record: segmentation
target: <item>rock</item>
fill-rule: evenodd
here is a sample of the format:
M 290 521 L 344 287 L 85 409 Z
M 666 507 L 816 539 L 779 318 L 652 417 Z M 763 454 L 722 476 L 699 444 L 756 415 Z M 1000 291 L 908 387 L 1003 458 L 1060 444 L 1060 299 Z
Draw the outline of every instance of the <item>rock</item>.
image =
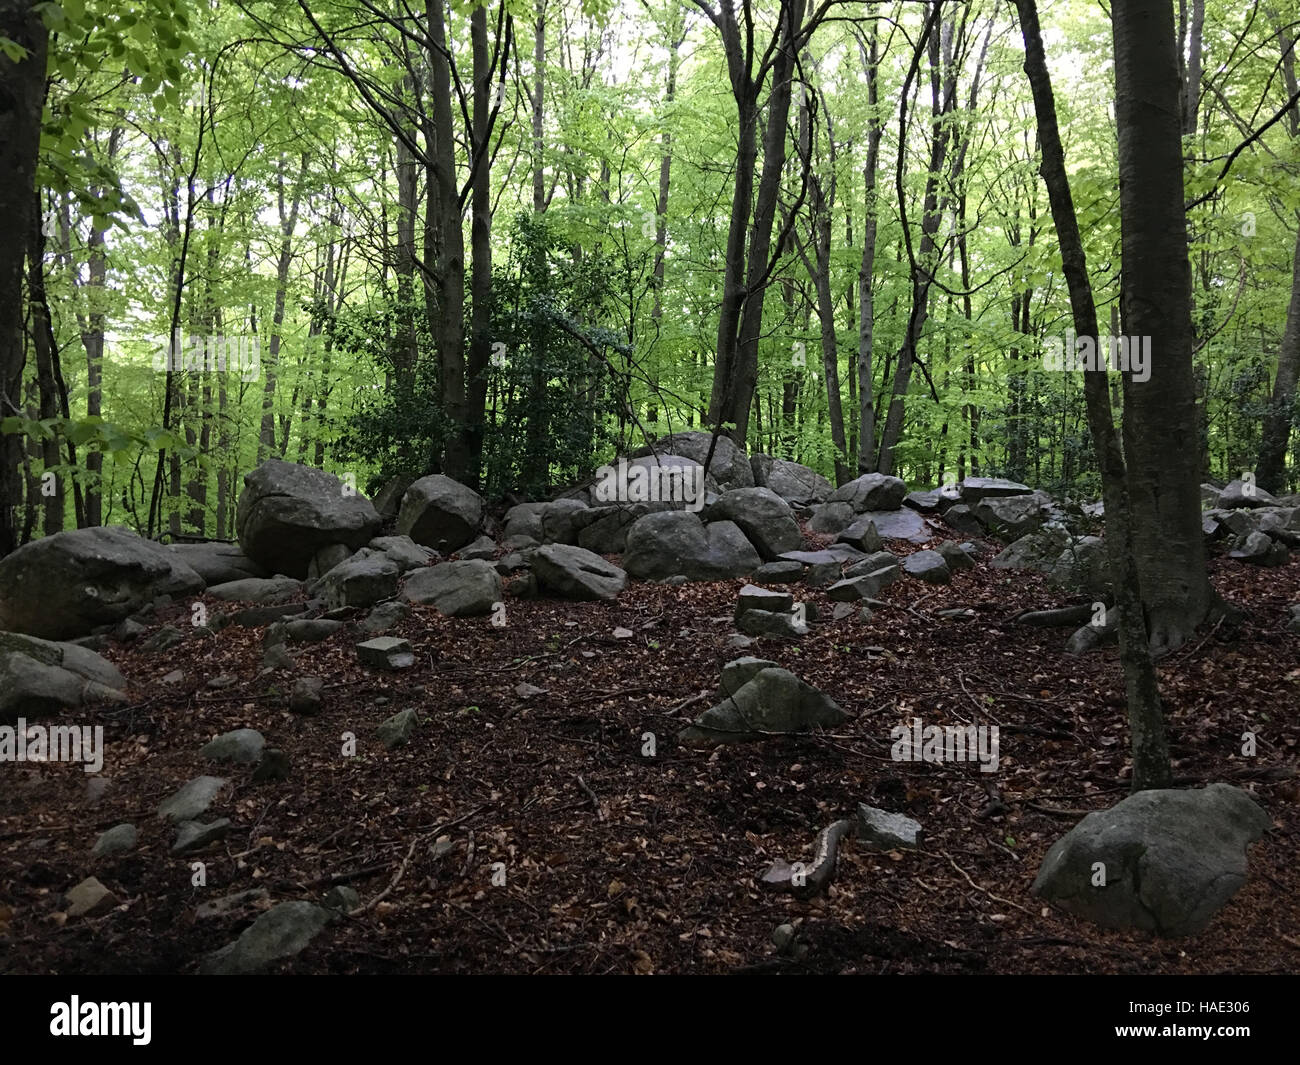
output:
M 104 797 L 111 786 L 111 779 L 103 776 L 93 776 L 87 782 L 86 788 L 85 801 L 88 806 L 97 805 Z
M 181 630 L 166 624 L 142 642 L 139 649 L 145 652 L 155 654 L 172 648 L 182 643 L 185 637 Z
M 1271 567 L 1285 565 L 1289 560 L 1289 551 L 1285 545 L 1275 541 L 1262 532 L 1252 532 L 1243 539 L 1239 539 L 1228 553 L 1228 557 L 1260 566 Z
M 804 568 L 801 563 L 792 561 L 777 561 L 763 564 L 756 569 L 752 575 L 754 580 L 761 583 L 795 583 L 802 579 Z
M 85 636 L 98 627 L 115 624 L 162 596 L 198 594 L 205 586 L 201 577 L 178 557 L 160 545 L 144 539 L 127 529 L 109 526 L 66 531 L 32 541 L 0 560 L 0 629 L 56 640 Z
M 994 569 L 1027 570 L 1045 573 L 1051 570 L 1064 550 L 1070 546 L 1071 539 L 1067 531 L 1062 527 L 1053 524 L 1020 538 L 1000 552 L 990 563 Z
M 254 628 L 259 627 L 283 618 L 305 613 L 308 608 L 308 603 L 289 603 L 245 608 L 235 613 L 232 617 L 231 622 L 239 627 Z
M 36 719 L 81 706 L 85 684 L 78 676 L 58 666 L 48 666 L 24 654 L 15 652 L 0 652 L 0 724 L 13 724 L 21 717 Z
M 626 551 L 623 561 L 627 573 L 636 578 L 649 580 L 681 575 L 693 580 L 721 580 L 750 574 L 761 564 L 758 554 L 738 526 L 729 521 L 713 521 L 706 527 L 697 515 L 686 511 L 663 511 L 642 516 L 628 530 Z
M 598 554 L 620 554 L 625 551 L 627 532 L 631 525 L 642 516 L 671 508 L 664 504 L 654 503 L 629 503 L 591 508 L 575 519 L 576 522 L 585 522 L 577 533 L 576 542 L 580 547 Z
M 368 633 L 381 633 L 389 630 L 409 616 L 411 612 L 410 607 L 405 603 L 398 601 L 391 601 L 375 606 L 365 618 L 360 622 L 359 626 L 362 631 Z
M 315 643 L 323 641 L 344 627 L 342 621 L 320 618 L 318 619 L 297 619 L 279 623 L 283 625 L 283 630 L 287 640 L 296 643 Z
M 346 914 L 360 906 L 360 896 L 356 890 L 347 885 L 335 885 L 323 896 L 322 905 L 326 908 L 337 913 Z
M 777 667 L 760 668 L 744 683 L 730 692 L 724 701 L 704 712 L 694 723 L 679 734 L 679 741 L 688 746 L 706 747 L 722 743 L 751 741 L 764 738 L 766 734 L 801 732 L 813 727 L 830 727 L 844 722 L 848 717 L 833 701 L 788 671 Z
M 956 504 L 947 508 L 943 515 L 943 520 L 955 531 L 970 535 L 983 535 L 985 529 L 983 524 L 970 507 L 964 504 Z
M 269 902 L 270 894 L 264 887 L 241 891 L 199 904 L 195 911 L 195 917 L 199 920 L 237 916 L 252 908 L 260 908 L 260 903 Z
M 933 534 L 927 522 L 918 512 L 909 509 L 905 510 L 864 512 L 859 520 L 869 520 L 874 526 L 881 540 L 904 540 L 920 544 L 927 542 Z
M 745 656 L 726 663 L 721 671 L 719 691 L 723 697 L 729 697 L 750 681 L 762 670 L 770 668 L 779 668 L 778 663 L 752 656 Z
M 113 894 L 96 877 L 89 877 L 79 883 L 67 892 L 65 899 L 67 906 L 67 916 L 70 918 L 98 916 L 112 909 L 118 904 Z
M 459 550 L 458 555 L 463 559 L 469 559 L 492 560 L 496 554 L 497 546 L 494 540 L 486 535 L 480 535 L 473 542 Z
M 1157 789 L 1137 792 L 1107 810 L 1090 813 L 1048 850 L 1033 887 L 1034 894 L 1064 910 L 1111 929 L 1137 929 L 1170 938 L 1198 933 L 1247 881 L 1247 844 L 1259 839 L 1270 826 L 1270 818 L 1247 793 L 1223 783 L 1196 790 Z M 1099 883 L 1100 870 L 1104 870 L 1104 887 Z
M 417 715 L 415 709 L 408 709 L 399 712 L 389 717 L 376 728 L 376 736 L 387 749 L 392 750 L 405 745 L 409 740 L 418 723 Z
M 219 600 L 261 603 L 265 604 L 278 605 L 286 602 L 301 594 L 304 585 L 298 580 L 284 576 L 277 576 L 272 578 L 248 578 L 209 588 L 208 594 Z
M 807 569 L 804 580 L 807 587 L 811 589 L 819 589 L 827 587 L 840 580 L 842 576 L 842 564 L 838 562 L 824 562 L 810 565 Z
M 854 578 L 869 574 L 876 574 L 882 588 L 901 578 L 902 572 L 900 559 L 889 551 L 875 551 L 854 563 L 842 574 L 847 578 Z M 881 571 L 890 571 L 882 575 Z
M 1281 543 L 1293 548 L 1300 547 L 1300 508 L 1279 508 L 1261 508 L 1251 511 L 1240 511 L 1231 512 L 1236 514 L 1249 513 L 1257 517 L 1258 529 Z
M 416 570 L 406 577 L 402 590 L 404 597 L 412 603 L 432 604 L 444 615 L 456 617 L 491 614 L 495 604 L 503 599 L 503 583 L 493 564 L 482 560 L 458 560 Z
M 781 560 L 796 561 L 810 566 L 828 563 L 841 564 L 847 562 L 856 562 L 865 557 L 862 552 L 846 544 L 833 544 L 826 548 L 814 551 L 792 551 L 783 553 Z
M 985 499 L 975 506 L 974 514 L 993 536 L 1005 543 L 1010 543 L 1038 529 L 1042 523 L 1039 500 L 1032 495 L 996 496 Z
M 860 803 L 857 809 L 857 835 L 860 842 L 869 849 L 886 851 L 897 849 L 916 849 L 921 845 L 923 837 L 922 826 L 914 820 L 903 815 L 892 813 Z
M 1088 653 L 1105 645 L 1117 642 L 1118 636 L 1118 611 L 1113 607 L 1106 611 L 1105 618 L 1102 624 L 1098 625 L 1091 622 L 1080 627 L 1072 634 L 1065 647 L 1065 654 L 1080 655 Z
M 312 559 L 321 548 L 341 543 L 356 551 L 374 537 L 382 520 L 367 498 L 333 475 L 313 468 L 270 458 L 244 476 L 244 488 L 238 500 L 236 518 L 237 535 L 244 554 L 267 571 L 304 579 Z
M 177 685 L 181 683 L 185 680 L 185 674 L 182 670 L 178 669 L 165 674 L 162 678 L 162 683 L 170 685 Z
M 306 948 L 331 919 L 331 911 L 304 901 L 282 902 L 261 915 L 236 940 L 204 959 L 200 966 L 200 972 L 205 975 L 235 975 L 259 972 L 278 962 L 294 956 Z
M 158 817 L 177 822 L 195 820 L 208 809 L 221 791 L 228 783 L 226 779 L 204 775 L 197 777 L 189 781 L 170 797 L 160 804 L 157 810 Z
M 851 834 L 855 823 L 850 820 L 841 820 L 834 823 L 819 833 L 815 842 L 811 859 L 798 870 L 782 859 L 778 859 L 762 878 L 759 885 L 766 890 L 776 892 L 788 892 L 801 899 L 811 899 L 824 892 L 834 877 L 839 844 L 844 836 Z
M 856 513 L 893 511 L 900 508 L 907 489 L 905 483 L 899 478 L 878 473 L 867 473 L 836 489 L 828 498 L 829 502 L 848 502 Z
M 138 840 L 138 831 L 135 825 L 128 823 L 123 823 L 109 829 L 101 834 L 94 845 L 92 851 L 93 857 L 103 857 L 126 852 L 135 848 Z
M 932 584 L 946 584 L 951 582 L 951 572 L 944 557 L 935 550 L 922 550 L 907 556 L 903 561 L 903 568 L 906 573 Z
M 623 570 L 590 551 L 580 547 L 554 543 L 537 548 L 532 557 L 532 568 L 541 587 L 571 599 L 584 600 L 615 600 L 626 585 L 627 575 Z
M 289 654 L 283 644 L 273 644 L 264 650 L 262 662 L 264 670 L 292 670 L 297 667 L 293 656 Z
M 1300 603 L 1292 604 L 1288 607 L 1290 616 L 1286 628 L 1286 632 L 1296 633 L 1300 633 Z
M 144 635 L 148 631 L 146 626 L 132 618 L 127 618 L 119 623 L 113 632 L 113 638 L 121 643 L 129 643 Z
M 797 638 L 807 634 L 807 625 L 799 622 L 790 612 L 779 612 L 757 609 L 749 609 L 736 614 L 736 624 L 741 633 L 751 637 L 768 636 L 787 638 Z
M 755 487 L 738 489 L 724 493 L 715 504 L 707 508 L 702 516 L 706 522 L 731 521 L 737 525 L 764 560 L 771 561 L 784 551 L 797 550 L 802 546 L 802 535 L 788 504 L 771 489 Z
M 416 661 L 408 640 L 392 637 L 378 637 L 355 645 L 360 663 L 369 667 L 394 671 L 410 668 Z
M 396 475 L 388 480 L 374 496 L 372 502 L 375 509 L 384 523 L 390 523 L 396 519 L 403 498 L 413 482 L 413 478 L 403 475 Z
M 706 472 L 715 480 L 722 491 L 751 487 L 755 484 L 749 460 L 743 451 L 726 434 L 718 434 L 715 445 L 713 433 L 694 430 L 680 432 L 660 439 L 632 453 L 631 458 L 647 457 L 653 453 L 683 456 L 703 466 L 712 446 L 713 456 Z
M 772 591 L 748 583 L 741 590 L 736 609 L 736 617 L 748 610 L 758 610 L 789 613 L 794 607 L 794 597 L 791 593 Z
M 580 527 L 589 521 L 589 509 L 586 503 L 575 499 L 559 499 L 540 505 L 537 514 L 542 533 L 536 538 L 539 543 L 550 542 L 572 544 L 578 539 Z
M 773 944 L 782 955 L 789 954 L 793 949 L 797 934 L 793 924 L 783 923 L 774 929 L 771 938 Z
M 881 548 L 882 540 L 874 522 L 870 518 L 860 517 L 843 529 L 837 537 L 836 542 L 845 543 L 863 552 L 874 552 Z
M 975 569 L 975 562 L 970 553 L 964 550 L 957 543 L 950 541 L 943 541 L 936 545 L 935 551 L 943 558 L 952 572 Z
M 352 556 L 354 550 L 345 544 L 331 544 L 319 549 L 312 558 L 308 567 L 307 576 L 309 580 L 317 580 L 326 573 Z
M 824 503 L 812 507 L 812 515 L 808 523 L 809 529 L 813 532 L 825 534 L 837 534 L 850 525 L 857 516 L 849 502 L 838 501 Z
M 397 533 L 410 537 L 416 543 L 430 547 L 444 554 L 452 553 L 467 545 L 475 538 L 484 517 L 484 502 L 477 492 L 444 475 L 436 474 L 414 481 L 404 496 L 396 523 Z
M 989 498 L 1028 495 L 1033 491 L 1024 484 L 1000 478 L 968 477 L 963 480 L 958 487 L 958 494 L 961 503 L 972 507 Z
M 205 683 L 205 688 L 217 691 L 227 689 L 234 686 L 239 683 L 239 677 L 233 674 L 222 674 L 211 678 Z
M 1253 483 L 1247 484 L 1238 478 L 1228 484 L 1219 494 L 1214 504 L 1217 508 L 1227 510 L 1242 508 L 1254 508 L 1275 506 L 1279 503 L 1275 497 Z
M 195 572 L 209 587 L 248 578 L 262 578 L 270 575 L 262 568 L 247 557 L 237 543 L 206 542 L 172 544 L 167 546 L 166 550 Z
M 265 739 L 261 733 L 254 729 L 244 728 L 222 734 L 211 741 L 202 748 L 200 755 L 207 760 L 219 762 L 228 761 L 233 763 L 250 765 L 258 762 L 265 746 Z
M 925 491 L 913 491 L 906 494 L 902 502 L 904 506 L 922 513 L 930 514 L 939 512 L 945 502 L 950 503 L 952 498 L 947 496 L 939 489 Z
M 793 461 L 772 458 L 764 455 L 755 455 L 750 457 L 750 464 L 756 486 L 770 489 L 788 503 L 806 505 L 824 502 L 834 490 L 828 479 L 807 467 Z
M 827 591 L 827 595 L 833 602 L 848 603 L 876 597 L 882 589 L 895 580 L 898 572 L 897 567 L 893 568 L 884 567 L 876 571 L 844 579 L 832 585 Z
M 225 837 L 233 827 L 232 822 L 227 818 L 222 818 L 207 824 L 194 821 L 183 821 L 177 827 L 177 837 L 171 848 L 171 854 L 178 855 L 195 852 Z
M 1072 595 L 1083 595 L 1095 600 L 1108 597 L 1110 590 L 1110 580 L 1104 542 L 1098 537 L 1086 536 L 1067 546 L 1046 571 L 1049 582 L 1054 586 Z
M 367 607 L 396 595 L 400 570 L 398 566 L 384 554 L 358 553 L 335 566 L 322 576 L 314 590 L 331 607 Z
M 259 762 L 251 777 L 252 783 L 259 783 L 287 779 L 290 772 L 290 763 L 287 754 L 282 750 L 268 747 L 263 753 Z
M 416 544 L 409 536 L 385 536 L 372 539 L 367 547 L 384 555 L 403 573 L 424 566 L 430 562 L 438 560 L 438 554 L 429 548 Z

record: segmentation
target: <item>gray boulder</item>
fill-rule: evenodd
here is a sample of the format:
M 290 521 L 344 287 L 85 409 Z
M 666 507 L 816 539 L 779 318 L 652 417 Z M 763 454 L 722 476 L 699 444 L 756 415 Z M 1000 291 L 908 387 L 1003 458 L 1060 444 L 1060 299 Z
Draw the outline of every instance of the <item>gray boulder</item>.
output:
M 166 550 L 199 575 L 208 587 L 246 578 L 265 577 L 269 575 L 264 569 L 249 558 L 237 543 L 207 542 L 171 544 L 167 546 Z
M 1071 540 L 1069 533 L 1060 525 L 1050 525 L 1016 540 L 997 555 L 991 562 L 993 569 L 1026 570 L 1046 573 L 1052 568 L 1062 553 L 1070 546 Z
M 881 540 L 904 540 L 914 543 L 924 543 L 932 537 L 933 533 L 926 520 L 920 513 L 910 509 L 888 511 L 866 511 L 862 513 L 860 520 L 868 520 L 874 525 Z
M 758 554 L 738 526 L 729 521 L 714 521 L 706 527 L 697 515 L 686 511 L 665 511 L 644 515 L 629 528 L 623 564 L 628 574 L 639 579 L 655 580 L 680 575 L 692 580 L 721 580 L 750 574 L 762 563 Z
M 1001 478 L 967 477 L 958 485 L 958 494 L 960 502 L 973 507 L 987 498 L 1029 495 L 1033 491 L 1024 484 Z
M 500 575 L 492 564 L 483 560 L 456 560 L 417 570 L 408 575 L 402 588 L 402 593 L 409 602 L 434 605 L 441 613 L 450 616 L 477 616 L 491 613 L 494 604 L 503 599 L 503 583 Z
M 827 478 L 805 466 L 795 462 L 763 455 L 754 455 L 749 459 L 756 486 L 769 488 L 788 503 L 806 505 L 824 502 L 833 491 L 833 487 Z
M 956 504 L 947 508 L 943 515 L 943 520 L 955 531 L 971 535 L 983 535 L 985 530 L 984 525 L 971 508 L 965 504 Z
M 238 764 L 256 764 L 260 759 L 266 742 L 264 736 L 256 729 L 244 728 L 222 734 L 205 745 L 200 752 L 200 756 L 210 761 L 226 761 Z
M 1040 501 L 1033 495 L 995 496 L 984 499 L 974 507 L 974 513 L 993 536 L 1005 543 L 1010 543 L 1036 530 L 1042 523 Z
M 438 558 L 437 553 L 426 547 L 417 544 L 408 536 L 386 536 L 373 539 L 368 545 L 370 549 L 381 553 L 396 565 L 399 571 L 404 573 L 410 570 L 422 567 Z
M 712 445 L 714 455 L 706 470 L 721 491 L 754 486 L 755 482 L 748 457 L 728 436 L 719 433 L 714 446 L 712 433 L 695 430 L 681 432 L 658 439 L 652 444 L 632 452 L 631 458 L 647 457 L 653 453 L 678 455 L 703 465 Z
M 1261 532 L 1253 532 L 1246 536 L 1236 540 L 1227 557 L 1261 566 L 1270 567 L 1285 565 L 1289 559 L 1289 552 L 1285 544 L 1278 542 Z
M 1255 484 L 1248 485 L 1239 479 L 1230 482 L 1218 495 L 1215 506 L 1220 509 L 1255 508 L 1275 506 L 1278 502 L 1276 498 Z
M 392 671 L 407 669 L 414 665 L 415 660 L 411 645 L 407 640 L 395 637 L 377 637 L 357 644 L 356 649 L 359 661 L 364 665 L 374 668 Z
M 1108 594 L 1111 585 L 1104 542 L 1098 537 L 1086 536 L 1066 546 L 1046 572 L 1050 584 L 1072 595 L 1083 595 L 1093 599 L 1100 599 Z
M 21 717 L 33 720 L 92 702 L 125 702 L 126 681 L 114 665 L 89 649 L 72 644 L 49 641 L 16 633 L 0 632 L 0 724 L 11 724 Z
M 332 474 L 311 467 L 269 459 L 244 476 L 244 488 L 238 500 L 236 519 L 237 536 L 244 553 L 267 571 L 305 579 L 312 558 L 322 547 L 342 543 L 355 551 L 367 543 L 377 532 L 382 520 L 367 498 Z
M 473 490 L 442 474 L 434 474 L 415 481 L 405 493 L 396 522 L 397 534 L 408 536 L 416 543 L 429 547 L 443 554 L 449 554 L 470 543 L 477 535 L 484 516 L 483 499 Z
M 623 570 L 596 554 L 583 548 L 562 544 L 548 544 L 539 548 L 532 556 L 532 568 L 541 587 L 571 599 L 586 600 L 614 600 L 626 585 L 627 575 Z
M 58 640 L 87 635 L 98 626 L 115 624 L 163 595 L 180 596 L 199 593 L 204 587 L 203 579 L 178 556 L 124 528 L 109 526 L 66 531 L 32 541 L 0 560 L 0 629 Z
M 195 820 L 209 808 L 219 794 L 227 785 L 228 781 L 222 778 L 204 775 L 190 780 L 171 796 L 158 806 L 157 813 L 158 817 L 176 822 Z
M 213 597 L 224 601 L 251 602 L 269 604 L 282 604 L 292 599 L 302 592 L 303 586 L 299 580 L 285 576 L 277 576 L 269 578 L 247 578 L 211 587 L 206 592 Z
M 819 533 L 839 533 L 855 521 L 856 512 L 848 501 L 824 502 L 813 507 L 809 525 L 811 531 Z
M 829 502 L 848 502 L 856 513 L 879 511 L 891 511 L 899 509 L 907 492 L 906 484 L 900 478 L 878 473 L 870 473 L 861 476 L 836 489 L 828 498 Z
M 1227 784 L 1214 784 L 1199 790 L 1146 790 L 1130 796 L 1110 809 L 1090 813 L 1048 850 L 1032 889 L 1035 894 L 1058 907 L 1109 929 L 1137 929 L 1172 938 L 1198 933 L 1247 881 L 1247 846 L 1270 828 L 1270 818 L 1248 794 Z
M 368 607 L 396 595 L 400 572 L 398 566 L 385 554 L 364 550 L 332 568 L 314 586 L 313 593 L 322 598 L 329 607 Z
M 837 543 L 846 543 L 859 550 L 866 552 L 874 552 L 880 550 L 882 544 L 882 540 L 873 520 L 866 517 L 859 517 L 840 532 L 836 539 Z
M 856 822 L 857 839 L 868 849 L 886 851 L 898 849 L 915 849 L 920 846 L 923 838 L 922 826 L 915 820 L 904 815 L 893 813 L 864 804 L 858 804 Z
M 733 521 L 748 538 L 763 559 L 772 561 L 782 552 L 799 549 L 802 544 L 802 536 L 789 506 L 782 498 L 769 488 L 754 487 L 732 490 L 723 494 L 716 503 L 706 509 L 702 516 L 706 522 L 721 521 Z
M 951 582 L 951 572 L 946 560 L 939 552 L 931 550 L 922 550 L 909 555 L 903 561 L 903 568 L 905 572 L 928 583 L 937 584 L 946 584 Z

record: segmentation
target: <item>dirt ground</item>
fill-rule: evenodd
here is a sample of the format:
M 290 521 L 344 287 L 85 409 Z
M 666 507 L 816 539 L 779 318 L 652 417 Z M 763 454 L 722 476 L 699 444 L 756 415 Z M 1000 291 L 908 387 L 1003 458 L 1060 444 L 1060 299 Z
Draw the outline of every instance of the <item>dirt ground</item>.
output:
M 819 620 L 797 644 L 765 638 L 746 652 L 727 647 L 740 580 L 673 587 L 631 582 L 616 604 L 508 599 L 506 627 L 418 608 L 392 632 L 413 642 L 417 666 L 393 675 L 359 667 L 354 624 L 300 652 L 299 673 L 327 678 L 325 709 L 316 717 L 290 714 L 285 673 L 259 679 L 262 630 L 231 627 L 156 655 L 113 643 L 105 652 L 130 680 L 132 705 L 65 720 L 106 726 L 108 792 L 92 806 L 80 765 L 0 765 L 0 973 L 194 973 L 200 957 L 235 938 L 256 912 L 198 920 L 197 904 L 250 888 L 266 888 L 272 901 L 319 898 L 334 883 L 350 884 L 370 910 L 330 925 L 280 973 L 1294 973 L 1300 970 L 1299 780 L 1300 636 L 1285 634 L 1286 605 L 1300 599 L 1300 563 L 1262 570 L 1215 558 L 1211 576 L 1220 593 L 1248 613 L 1239 630 L 1214 629 L 1161 664 L 1162 692 L 1179 786 L 1226 781 L 1251 791 L 1273 819 L 1273 830 L 1250 850 L 1250 881 L 1201 935 L 1176 942 L 1108 932 L 1045 908 L 1029 891 L 1046 849 L 1086 812 L 1110 806 L 1126 795 L 1128 734 L 1115 649 L 1076 659 L 1061 654 L 1067 632 L 1009 624 L 1021 610 L 1061 605 L 1037 575 L 997 571 L 982 564 L 941 587 L 906 579 L 887 588 L 872 619 Z M 834 698 L 854 719 L 834 732 L 698 751 L 677 746 L 675 733 L 714 701 L 721 665 L 743 653 L 771 658 Z M 864 802 L 915 817 L 925 828 L 923 850 L 874 854 L 846 840 L 830 892 L 813 902 L 761 891 L 758 880 L 772 861 L 808 859 L 816 832 Z M 1001 769 L 891 761 L 890 727 L 918 716 L 927 724 L 998 723 Z M 231 779 L 210 815 L 231 817 L 238 830 L 196 857 L 171 857 L 172 830 L 153 817 L 158 802 L 202 772 Z M 292 760 L 289 779 L 254 785 L 249 768 L 213 768 L 198 752 L 214 734 L 254 727 Z M 114 892 L 121 905 L 99 918 L 68 919 L 62 893 L 92 873 Z M 414 706 L 421 722 L 408 746 L 387 752 L 372 734 L 380 720 Z M 140 826 L 139 846 L 127 855 L 91 859 L 97 833 L 126 820 Z M 801 956 L 779 955 L 770 938 L 782 922 L 798 926 Z M 189 633 L 189 602 L 159 615 Z M 1245 730 L 1259 734 L 1257 756 L 1240 755 Z M 193 860 L 205 862 L 207 887 L 191 886 Z M 206 689 L 220 673 L 241 678 L 232 689 Z M 828 619 L 833 603 L 796 586 Z M 169 687 L 160 678 L 180 667 L 185 681 Z M 356 756 L 342 755 L 347 732 L 356 735 Z M 965 618 L 935 616 L 953 607 L 970 608 Z

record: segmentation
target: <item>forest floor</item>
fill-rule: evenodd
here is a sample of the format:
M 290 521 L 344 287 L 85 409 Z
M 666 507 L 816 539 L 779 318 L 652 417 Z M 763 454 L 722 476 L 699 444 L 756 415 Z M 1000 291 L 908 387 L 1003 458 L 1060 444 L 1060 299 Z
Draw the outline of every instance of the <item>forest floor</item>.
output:
M 307 718 L 284 709 L 285 674 L 259 680 L 262 630 L 231 627 L 158 655 L 112 644 L 105 653 L 129 678 L 134 704 L 75 721 L 106 726 L 108 793 L 90 807 L 79 765 L 6 765 L 0 800 L 0 973 L 193 973 L 201 957 L 235 938 L 253 914 L 198 920 L 197 904 L 249 888 L 266 888 L 272 902 L 319 898 L 332 883 L 350 883 L 370 910 L 330 925 L 279 971 L 301 973 L 980 973 L 1271 973 L 1300 971 L 1300 778 L 1300 636 L 1286 634 L 1287 604 L 1300 599 L 1300 561 L 1272 570 L 1212 559 L 1214 586 L 1248 615 L 1236 632 L 1211 631 L 1159 665 L 1177 785 L 1227 781 L 1252 791 L 1273 820 L 1273 830 L 1249 849 L 1250 881 L 1200 935 L 1179 941 L 1110 932 L 1045 908 L 1029 891 L 1047 848 L 1086 812 L 1111 806 L 1127 794 L 1128 734 L 1116 649 L 1076 658 L 1061 653 L 1068 631 L 1008 624 L 1019 611 L 1062 603 L 1037 575 L 991 570 L 988 557 L 941 588 L 906 579 L 886 588 L 874 617 L 817 622 L 797 644 L 766 638 L 745 652 L 727 647 L 740 580 L 677 587 L 631 582 L 615 604 L 509 599 L 507 627 L 418 607 L 392 634 L 411 639 L 417 666 L 383 675 L 357 665 L 354 625 L 301 650 L 299 672 L 329 678 L 324 711 Z M 677 746 L 674 734 L 715 701 L 721 665 L 744 653 L 773 659 L 829 695 L 854 718 L 835 732 L 699 751 Z M 846 839 L 829 893 L 811 902 L 762 891 L 758 880 L 775 859 L 807 860 L 816 832 L 865 802 L 917 818 L 926 831 L 922 850 L 874 854 Z M 210 813 L 235 820 L 238 831 L 204 853 L 207 887 L 191 886 L 193 857 L 171 857 L 172 832 L 153 816 L 159 801 L 200 773 L 227 775 L 233 784 Z M 928 724 L 991 722 L 1001 726 L 1000 769 L 891 761 L 889 729 L 916 716 Z M 292 760 L 288 780 L 253 785 L 248 768 L 212 768 L 197 753 L 214 734 L 254 727 Z M 62 893 L 93 873 L 122 904 L 102 917 L 67 919 Z M 389 752 L 372 735 L 381 719 L 411 706 L 422 719 L 409 745 Z M 140 826 L 139 845 L 127 855 L 90 859 L 98 832 L 126 820 Z M 797 924 L 802 957 L 779 955 L 770 938 L 779 924 Z M 243 678 L 224 692 L 205 688 L 220 673 Z M 1240 755 L 1245 730 L 1259 734 L 1257 756 Z M 188 627 L 189 603 L 158 617 Z M 160 678 L 180 666 L 187 678 L 172 690 Z M 342 756 L 343 733 L 356 733 L 357 755 Z M 828 619 L 833 603 L 799 586 Z M 944 620 L 936 612 L 959 606 L 970 616 Z M 990 813 L 993 780 L 1006 812 Z

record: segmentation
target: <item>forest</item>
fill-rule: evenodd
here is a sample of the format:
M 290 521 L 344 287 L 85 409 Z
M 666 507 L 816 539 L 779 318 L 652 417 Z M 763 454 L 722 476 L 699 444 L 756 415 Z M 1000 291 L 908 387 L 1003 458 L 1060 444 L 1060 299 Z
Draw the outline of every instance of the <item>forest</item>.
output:
M 0 520 L 0 973 L 1256 973 L 1296 971 L 1300 602 L 1300 134 L 1299 17 L 1286 4 L 1177 0 L 0 0 Z

